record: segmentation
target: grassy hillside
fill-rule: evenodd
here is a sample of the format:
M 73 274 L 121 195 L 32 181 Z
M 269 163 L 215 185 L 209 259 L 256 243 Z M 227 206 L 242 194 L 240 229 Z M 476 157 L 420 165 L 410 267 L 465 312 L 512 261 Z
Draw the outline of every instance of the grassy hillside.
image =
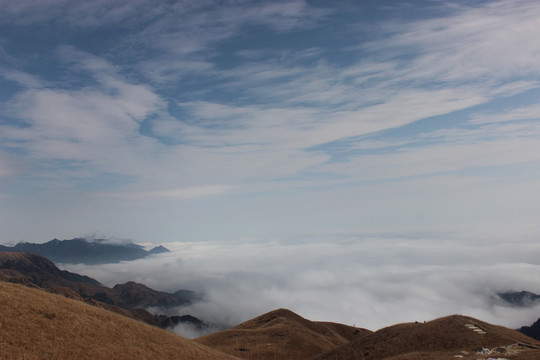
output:
M 340 346 L 371 332 L 369 330 L 353 328 L 345 325 L 332 323 L 312 322 L 288 310 L 279 309 L 245 322 L 233 328 L 217 333 L 208 335 L 197 339 L 200 343 L 230 354 L 243 358 L 260 360 L 269 359 L 273 360 L 282 359 L 307 359 Z
M 117 285 L 112 289 L 102 285 L 96 280 L 89 277 L 61 270 L 49 260 L 38 254 L 29 254 L 22 252 L 0 252 L 0 280 L 21 284 L 32 287 L 38 287 L 47 291 L 83 301 L 102 308 L 163 328 L 167 328 L 185 321 L 185 317 L 176 316 L 154 315 L 142 308 L 135 308 L 136 306 L 147 307 L 151 306 L 166 307 L 184 304 L 193 299 L 194 294 L 186 290 L 181 290 L 173 294 L 152 290 L 144 285 L 132 282 Z
M 512 359 L 520 353 L 526 360 L 528 353 L 537 351 L 521 346 L 506 347 L 510 345 L 520 343 L 537 343 L 536 341 L 514 330 L 486 323 L 473 318 L 457 315 L 453 315 L 434 320 L 426 323 L 408 323 L 394 325 L 380 330 L 321 355 L 318 359 L 334 360 L 359 358 L 365 360 L 381 359 L 404 360 L 439 359 L 452 359 L 456 355 L 460 355 L 467 359 L 486 359 L 490 357 L 499 357 Z M 479 356 L 475 353 L 483 348 L 493 349 L 500 348 L 496 356 L 489 354 Z
M 220 359 L 230 359 L 234 358 L 194 342 L 184 339 L 169 332 L 69 298 L 16 284 L 0 282 L 0 359 L 171 359 Z

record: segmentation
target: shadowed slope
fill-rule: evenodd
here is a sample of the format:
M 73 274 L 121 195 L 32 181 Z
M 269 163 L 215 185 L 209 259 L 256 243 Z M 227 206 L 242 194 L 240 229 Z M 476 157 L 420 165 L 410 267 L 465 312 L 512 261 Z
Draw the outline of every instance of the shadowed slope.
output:
M 58 269 L 54 263 L 40 255 L 21 252 L 0 252 L 0 275 L 2 279 L 27 285 L 31 283 L 42 288 L 53 289 L 59 286 L 71 289 L 83 297 L 89 297 L 108 304 L 127 308 L 157 306 L 162 307 L 184 305 L 197 298 L 192 292 L 186 290 L 177 292 L 179 295 L 156 291 L 138 283 L 132 282 L 117 285 L 112 289 L 106 287 L 90 277 L 84 276 Z
M 523 326 L 517 330 L 524 334 L 537 340 L 540 340 L 540 317 L 539 319 L 535 321 L 532 325 L 528 326 Z
M 19 282 L 25 284 L 31 283 L 41 287 L 64 286 L 69 287 L 76 284 L 82 288 L 91 288 L 103 286 L 98 281 L 89 277 L 58 269 L 55 264 L 46 258 L 40 255 L 21 252 L 0 252 L 0 273 L 3 273 L 1 278 L 9 279 L 13 282 Z
M 385 328 L 342 346 L 316 358 L 319 359 L 353 359 L 360 358 L 365 360 L 372 359 L 393 359 L 397 360 L 416 359 L 442 359 L 451 358 L 462 351 L 473 353 L 484 348 L 503 347 L 520 342 L 527 343 L 534 343 L 534 340 L 514 330 L 490 324 L 466 316 L 454 315 L 434 320 L 426 323 L 408 323 L 395 325 Z
M 175 335 L 171 333 L 99 308 L 93 307 L 68 298 L 15 284 L 0 282 L 0 359 L 121 359 L 232 359 L 232 357 Z
M 252 359 L 306 359 L 318 354 L 328 351 L 346 343 L 367 333 L 372 333 L 368 330 L 355 328 L 344 325 L 332 323 L 314 322 L 305 319 L 289 310 L 280 309 L 265 314 L 241 324 L 228 330 L 198 338 L 196 341 L 224 352 L 245 358 Z

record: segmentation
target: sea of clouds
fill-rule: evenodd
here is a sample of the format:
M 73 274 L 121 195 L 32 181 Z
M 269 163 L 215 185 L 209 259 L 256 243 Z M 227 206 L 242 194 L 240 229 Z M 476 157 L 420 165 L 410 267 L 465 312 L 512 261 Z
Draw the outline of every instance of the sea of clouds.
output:
M 337 235 L 243 239 L 235 241 L 195 242 L 179 242 L 165 244 L 172 252 L 134 261 L 102 265 L 62 265 L 66 269 L 93 277 L 108 286 L 133 280 L 157 290 L 172 292 L 182 288 L 196 291 L 203 294 L 202 300 L 188 306 L 171 309 L 151 309 L 157 312 L 183 315 L 188 313 L 216 326 L 212 330 L 225 326 L 232 326 L 276 308 L 287 308 L 311 320 L 337 322 L 375 330 L 400 322 L 425 321 L 451 314 L 465 314 L 488 322 L 515 328 L 530 324 L 540 317 L 540 304 L 523 307 L 511 306 L 496 296 L 499 292 L 525 290 L 540 293 L 540 243 L 532 240 L 487 239 L 477 240 L 451 236 L 447 238 L 366 236 L 365 235 Z M 194 337 L 201 334 L 184 324 L 175 331 L 187 337 Z

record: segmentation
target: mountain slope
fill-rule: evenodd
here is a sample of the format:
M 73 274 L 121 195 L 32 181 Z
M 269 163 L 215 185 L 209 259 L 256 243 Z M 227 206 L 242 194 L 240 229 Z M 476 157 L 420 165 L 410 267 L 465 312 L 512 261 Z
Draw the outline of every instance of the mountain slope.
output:
M 312 322 L 286 309 L 280 309 L 265 314 L 227 330 L 212 334 L 196 339 L 200 343 L 224 352 L 248 359 L 307 359 L 313 356 L 333 349 L 363 335 L 370 333 L 369 330 L 355 328 L 344 325 L 332 323 Z
M 12 282 L 31 283 L 44 288 L 55 286 L 78 287 L 83 288 L 87 286 L 91 288 L 96 287 L 103 287 L 98 281 L 89 277 L 76 274 L 58 269 L 55 264 L 46 258 L 40 255 L 21 252 L 0 252 L 0 271 L 5 277 L 10 278 Z
M 75 299 L 88 302 L 93 305 L 164 328 L 176 325 L 182 322 L 194 323 L 192 319 L 179 316 L 154 315 L 143 309 L 137 307 L 159 306 L 164 307 L 186 304 L 195 299 L 194 293 L 187 290 L 180 290 L 173 294 L 156 291 L 141 284 L 130 282 L 116 286 L 112 289 L 105 287 L 92 278 L 61 270 L 56 267 L 52 262 L 40 255 L 21 252 L 0 252 L 0 280 L 18 283 L 28 286 L 34 286 Z M 202 323 L 197 326 L 205 327 Z
M 450 358 L 461 352 L 475 353 L 483 348 L 494 348 L 499 347 L 503 348 L 509 345 L 519 343 L 534 343 L 534 340 L 516 331 L 499 326 L 492 325 L 469 317 L 458 315 L 452 315 L 424 323 L 408 323 L 395 325 L 382 329 L 331 351 L 316 358 L 332 360 L 361 358 L 365 360 L 374 359 L 438 359 Z
M 146 257 L 150 255 L 168 252 L 170 251 L 162 246 L 155 247 L 149 251 L 145 250 L 143 246 L 132 243 L 126 243 L 118 244 L 109 242 L 104 239 L 99 239 L 89 240 L 81 238 L 76 238 L 68 240 L 62 240 L 54 239 L 48 242 L 41 244 L 21 242 L 12 247 L 0 246 L 0 251 L 21 251 L 29 253 L 39 254 L 47 258 L 56 263 L 69 263 L 100 264 L 134 260 Z
M 48 288 L 63 287 L 71 289 L 84 298 L 89 297 L 108 304 L 127 308 L 157 306 L 175 306 L 188 304 L 196 298 L 193 292 L 187 290 L 178 291 L 174 294 L 156 291 L 138 283 L 132 282 L 117 285 L 111 289 L 102 285 L 97 281 L 89 277 L 58 269 L 54 263 L 40 255 L 21 252 L 0 252 L 0 273 L 11 282 L 17 282 L 25 284 L 31 283 L 42 288 Z
M 162 330 L 148 325 L 68 298 L 15 284 L 0 282 L 0 359 L 7 359 L 177 359 L 216 359 L 214 360 L 234 358 Z

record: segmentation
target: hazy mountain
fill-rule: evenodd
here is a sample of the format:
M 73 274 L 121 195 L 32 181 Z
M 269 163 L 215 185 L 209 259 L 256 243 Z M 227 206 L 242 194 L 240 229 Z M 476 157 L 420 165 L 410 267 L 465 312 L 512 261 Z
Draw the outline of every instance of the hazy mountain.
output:
M 188 304 L 192 301 L 198 299 L 198 297 L 194 292 L 187 290 L 179 290 L 172 294 L 164 292 L 156 291 L 142 284 L 131 281 L 123 284 L 117 284 L 112 288 L 112 292 L 121 299 L 123 307 L 131 308 L 136 307 L 168 307 Z
M 142 320 L 154 325 L 165 327 L 176 325 L 181 322 L 196 323 L 191 317 L 171 317 L 163 315 L 154 315 L 145 310 L 137 307 L 168 307 L 188 304 L 198 299 L 194 292 L 187 290 L 180 290 L 172 294 L 151 289 L 144 285 L 133 282 L 117 285 L 111 289 L 102 285 L 95 279 L 58 269 L 52 262 L 40 255 L 21 252 L 0 252 L 0 280 L 2 280 L 45 289 L 51 292 L 57 293 L 120 313 L 127 316 Z M 206 326 L 201 321 L 201 326 Z
M 122 261 L 127 261 L 139 259 L 151 255 L 169 252 L 169 250 L 162 246 L 155 247 L 149 251 L 145 250 L 143 246 L 129 242 L 125 243 L 113 243 L 106 239 L 94 239 L 90 240 L 81 238 L 75 238 L 68 240 L 62 240 L 54 239 L 48 242 L 41 244 L 23 242 L 19 243 L 12 247 L 0 245 L 0 251 L 20 251 L 42 255 L 54 262 L 75 264 L 79 263 L 90 264 L 116 263 Z
M 522 291 L 518 292 L 512 292 L 498 293 L 497 296 L 509 304 L 515 306 L 529 306 L 534 304 L 540 301 L 540 295 L 527 291 Z

